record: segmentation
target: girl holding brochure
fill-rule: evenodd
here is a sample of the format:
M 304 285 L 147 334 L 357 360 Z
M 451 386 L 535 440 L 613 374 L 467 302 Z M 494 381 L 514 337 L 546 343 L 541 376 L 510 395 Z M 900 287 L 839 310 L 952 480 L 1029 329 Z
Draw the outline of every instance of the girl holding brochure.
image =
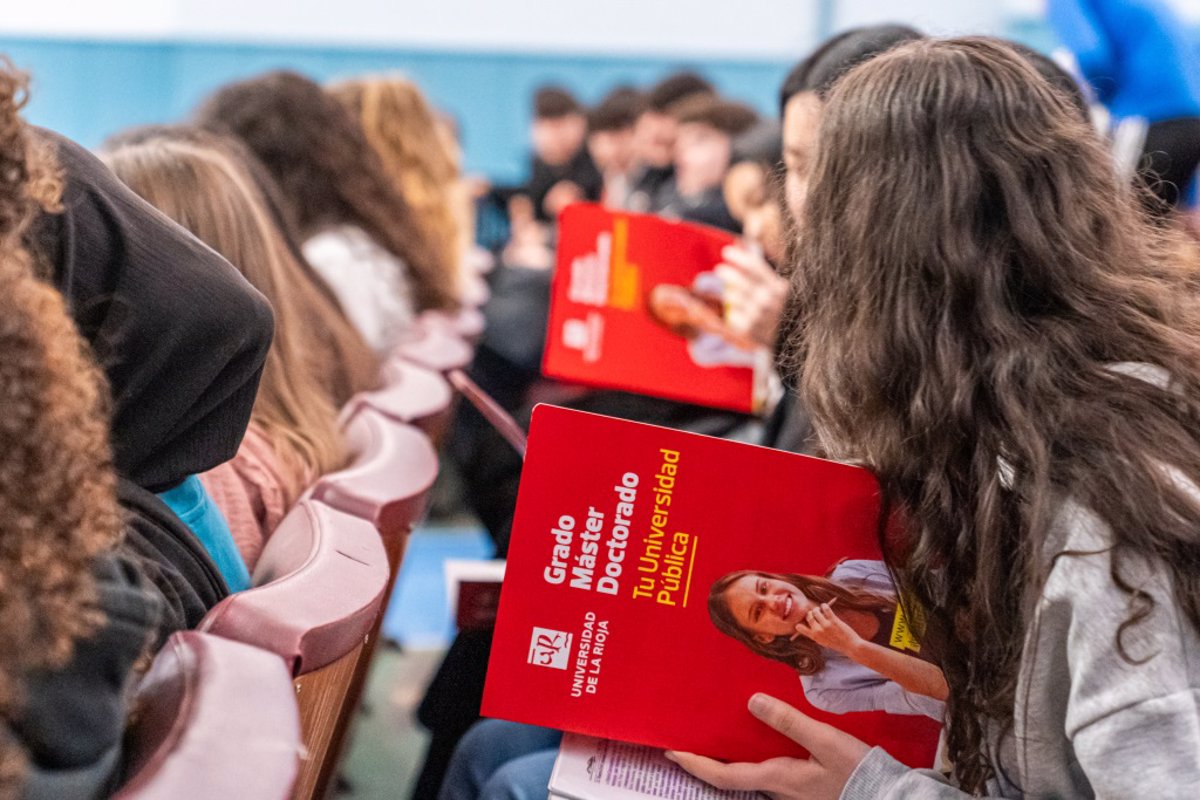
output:
M 1011 47 L 991 39 L 909 42 L 854 69 L 833 88 L 825 107 L 801 230 L 795 285 L 802 328 L 793 342 L 801 388 L 823 443 L 834 457 L 861 460 L 876 470 L 886 495 L 905 513 L 907 535 L 886 553 L 903 596 L 912 596 L 945 624 L 951 637 L 942 662 L 949 690 L 945 725 L 949 774 L 906 768 L 882 752 L 765 694 L 751 698 L 750 713 L 807 748 L 812 758 L 729 765 L 681 752 L 670 756 L 691 772 L 718 787 L 761 790 L 777 798 L 1200 797 L 1200 480 L 1200 303 L 1176 257 L 1173 235 L 1146 219 L 1135 191 L 1116 176 L 1109 153 L 1075 107 Z

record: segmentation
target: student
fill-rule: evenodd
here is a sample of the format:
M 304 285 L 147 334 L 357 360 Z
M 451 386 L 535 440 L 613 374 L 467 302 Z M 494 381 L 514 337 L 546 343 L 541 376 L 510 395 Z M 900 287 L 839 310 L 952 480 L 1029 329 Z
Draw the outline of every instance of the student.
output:
M 815 141 L 824 101 L 833 84 L 855 66 L 903 42 L 920 38 L 921 34 L 912 28 L 891 23 L 848 30 L 827 40 L 788 74 L 781 88 L 780 101 L 783 141 L 783 162 L 784 232 L 789 248 L 797 239 L 793 222 L 803 211 L 809 170 L 816 153 Z M 723 282 L 728 308 L 726 318 L 731 328 L 749 334 L 765 346 L 776 348 L 787 335 L 785 312 L 788 295 L 787 271 L 793 266 L 789 257 L 778 272 L 764 256 L 755 249 L 736 244 L 725 249 L 722 263 L 714 270 Z M 767 423 L 762 444 L 799 453 L 813 454 L 817 449 L 811 422 L 802 402 L 789 390 Z
M 722 195 L 730 214 L 741 227 L 743 247 L 760 256 L 773 275 L 786 262 L 785 227 L 781 177 L 782 159 L 782 129 L 777 120 L 761 120 L 753 129 L 734 140 L 733 163 L 723 180 Z M 740 323 L 736 328 L 753 336 L 766 347 L 774 347 L 773 339 L 762 340 L 760 332 L 747 330 Z
M 547 733 L 535 727 L 527 736 L 508 723 L 486 720 L 466 731 L 465 725 L 450 742 L 451 746 L 465 732 L 462 742 L 448 759 L 445 800 L 465 800 L 480 797 L 518 797 L 548 783 L 556 750 L 539 753 L 519 750 L 520 742 L 545 748 L 557 748 L 557 738 L 547 744 Z M 739 247 L 725 249 L 725 263 L 717 268 L 722 278 L 722 293 L 745 292 L 732 298 L 727 320 L 740 308 L 749 308 L 749 317 L 769 317 L 768 333 L 758 340 L 763 346 L 775 348 L 788 283 L 753 248 Z M 915 31 L 894 25 L 848 31 L 822 46 L 792 72 L 805 71 L 836 42 L 859 43 L 841 50 L 822 73 L 830 79 L 843 71 L 903 39 L 919 36 Z M 804 405 L 790 395 L 778 404 L 764 431 L 762 443 L 773 447 L 811 454 L 815 447 L 811 426 Z M 712 87 L 693 76 L 684 75 L 666 80 L 652 91 L 647 109 L 639 119 L 639 125 L 659 108 L 674 108 L 681 98 L 710 96 Z M 784 140 L 808 135 L 807 121 L 784 115 Z M 615 414 L 678 428 L 687 424 L 682 417 L 650 418 L 618 410 Z M 447 675 L 433 686 L 442 688 L 437 697 L 459 697 L 450 687 L 461 678 Z M 502 506 L 509 512 L 504 530 L 506 543 L 516 483 L 512 482 L 512 497 Z M 745 283 L 731 284 L 729 271 L 750 272 Z M 485 659 L 490 640 L 477 648 L 476 659 Z M 474 663 L 470 658 L 457 659 L 459 676 L 466 671 L 462 665 Z M 440 784 L 431 780 L 420 786 L 427 794 Z M 465 638 L 461 633 L 446 660 L 452 657 Z M 671 148 L 675 138 L 675 121 L 670 119 Z M 720 435 L 726 432 L 709 429 L 701 432 Z M 651 116 L 650 124 L 657 129 L 660 121 Z M 613 415 L 613 407 L 595 409 Z M 519 765 L 506 763 L 527 756 Z M 773 302 L 778 306 L 771 312 L 764 310 Z M 749 323 L 742 333 L 755 329 Z
M 240 139 L 274 177 L 301 236 L 305 255 L 337 294 L 343 308 L 371 347 L 382 355 L 411 333 L 416 311 L 453 306 L 452 270 L 440 263 L 411 210 L 389 180 L 377 154 L 371 149 L 360 126 L 345 109 L 314 82 L 294 72 L 278 71 L 222 87 L 202 105 L 197 114 L 201 127 Z
M 626 206 L 631 211 L 656 213 L 666 198 L 662 191 L 672 177 L 677 124 L 672 112 L 677 105 L 690 98 L 714 94 L 713 86 L 705 79 L 693 72 L 684 71 L 670 75 L 651 88 L 646 94 L 645 103 L 635 123 L 634 146 L 637 165 L 632 190 Z
M 35 277 L 20 237 L 40 204 L 57 205 L 62 176 L 48 158 L 52 152 L 32 139 L 17 114 L 23 82 L 18 73 L 0 68 L 0 290 L 0 391 L 5 399 L 0 438 L 6 444 L 0 462 L 0 734 L 0 797 L 30 800 L 88 800 L 109 794 L 119 769 L 127 702 L 136 665 L 160 637 L 165 609 L 161 599 L 131 565 L 114 551 L 123 535 L 122 511 L 117 501 L 103 379 L 53 287 Z
M 673 158 L 674 176 L 663 190 L 667 195 L 657 212 L 664 216 L 678 218 L 738 232 L 738 226 L 725 205 L 722 189 L 724 178 L 732 162 L 734 138 L 749 131 L 758 121 L 756 112 L 742 104 L 707 95 L 693 98 L 679 104 L 673 111 L 678 125 Z
M 724 764 L 684 753 L 672 757 L 713 785 L 801 798 L 1114 797 L 1194 798 L 1200 789 L 1200 720 L 1198 716 L 1200 505 L 1200 307 L 1185 271 L 1172 260 L 1170 236 L 1143 216 L 1135 193 L 1122 184 L 1101 141 L 1072 105 L 1011 48 L 993 39 L 909 42 L 865 63 L 840 80 L 826 100 L 803 218 L 796 283 L 804 333 L 795 339 L 802 391 L 825 446 L 835 458 L 858 460 L 875 470 L 892 505 L 905 515 L 907 533 L 885 552 L 901 593 L 921 603 L 950 633 L 942 664 L 948 686 L 946 738 L 951 775 L 905 768 L 884 753 L 761 694 L 751 699 L 750 711 L 812 752 L 813 759 L 777 759 L 764 764 Z
M 1149 124 L 1142 152 L 1143 159 L 1139 167 L 1147 184 L 1167 209 L 1179 206 L 1200 162 L 1200 73 L 1197 69 L 1197 43 L 1171 8 L 1164 0 L 1049 0 L 1047 17 L 1055 32 L 1072 53 L 1095 94 L 1117 120 L 1138 116 Z
M 444 123 L 439 120 L 420 89 L 412 80 L 399 74 L 366 77 L 335 83 L 328 90 L 360 123 L 368 141 L 380 158 L 389 177 L 406 202 L 430 247 L 437 251 L 439 264 L 451 271 L 451 283 L 457 296 L 462 297 L 468 276 L 464 271 L 467 256 L 463 190 L 463 183 L 456 144 Z
M 602 187 L 602 178 L 584 145 L 587 128 L 585 111 L 576 98 L 560 86 L 544 86 L 537 90 L 534 100 L 534 118 L 530 129 L 534 152 L 530 178 L 525 191 L 531 202 L 538 222 L 554 222 L 562 209 L 571 202 L 599 200 Z
M 123 548 L 134 554 L 169 603 L 174 627 L 192 627 L 231 589 L 248 585 L 249 576 L 223 517 L 195 476 L 233 457 L 245 432 L 273 327 L 271 307 L 227 262 L 129 191 L 94 156 L 75 144 L 48 131 L 32 131 L 58 164 L 62 178 L 62 202 L 39 213 L 25 236 L 37 267 L 63 294 L 74 319 L 105 372 L 113 394 L 112 441 L 120 501 L 129 513 Z
M 643 101 L 641 94 L 633 87 L 619 86 L 608 93 L 587 115 L 588 127 L 586 147 L 603 179 L 600 201 L 611 208 L 624 208 L 631 191 L 633 174 L 636 164 L 635 127 Z
M 27 258 L 0 249 L 0 311 L 6 323 L 0 337 L 0 385 L 7 400 L 3 417 L 4 465 L 0 470 L 0 529 L 5 555 L 0 564 L 3 597 L 0 608 L 0 797 L 91 800 L 110 786 L 119 769 L 122 736 L 134 667 L 160 638 L 165 610 L 161 597 L 131 563 L 114 552 L 124 527 L 111 466 L 103 386 L 99 371 L 84 358 L 84 348 L 55 290 L 32 276 Z
M 317 349 L 312 333 L 321 317 L 302 307 L 294 288 L 301 280 L 299 267 L 291 257 L 270 220 L 263 197 L 228 145 L 218 137 L 189 131 L 174 137 L 165 131 L 140 143 L 121 146 L 104 154 L 115 175 L 140 196 L 193 233 L 232 263 L 271 303 L 276 315 L 276 333 L 269 351 L 247 433 L 234 459 L 202 475 L 203 483 L 228 518 L 241 556 L 252 570 L 265 543 L 292 504 L 318 476 L 340 468 L 347 458 L 336 423 L 336 407 L 323 387 L 308 353 Z
M 268 215 L 274 237 L 279 239 L 287 250 L 288 256 L 298 269 L 289 285 L 293 300 L 307 318 L 320 320 L 320 325 L 308 326 L 311 337 L 309 357 L 312 367 L 338 408 L 343 406 L 357 393 L 376 390 L 380 384 L 380 361 L 345 314 L 334 292 L 305 258 L 279 189 L 272 177 L 252 153 L 238 140 L 228 136 L 217 136 L 194 126 L 154 124 L 126 129 L 106 139 L 100 152 L 111 152 L 157 139 L 195 142 L 202 146 L 212 146 L 215 140 L 224 155 L 234 160 L 239 170 L 250 177 Z

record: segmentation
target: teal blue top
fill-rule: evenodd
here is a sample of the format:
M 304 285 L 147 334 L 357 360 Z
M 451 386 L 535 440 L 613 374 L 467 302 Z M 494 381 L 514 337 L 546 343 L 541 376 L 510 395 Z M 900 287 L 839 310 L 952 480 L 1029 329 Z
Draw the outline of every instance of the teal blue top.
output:
M 220 510 L 207 492 L 199 478 L 193 475 L 174 488 L 158 495 L 163 501 L 196 535 L 216 564 L 231 592 L 242 591 L 250 587 L 250 574 L 237 548 L 227 522 Z

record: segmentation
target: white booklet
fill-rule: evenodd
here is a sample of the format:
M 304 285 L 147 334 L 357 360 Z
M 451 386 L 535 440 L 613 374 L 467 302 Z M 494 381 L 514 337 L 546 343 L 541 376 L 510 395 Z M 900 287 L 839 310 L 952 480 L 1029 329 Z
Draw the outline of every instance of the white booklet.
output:
M 661 749 L 568 733 L 564 737 L 549 785 L 549 797 L 564 800 L 644 800 L 648 798 L 662 798 L 666 800 L 758 800 L 763 796 L 753 792 L 721 791 L 695 778 L 665 758 Z

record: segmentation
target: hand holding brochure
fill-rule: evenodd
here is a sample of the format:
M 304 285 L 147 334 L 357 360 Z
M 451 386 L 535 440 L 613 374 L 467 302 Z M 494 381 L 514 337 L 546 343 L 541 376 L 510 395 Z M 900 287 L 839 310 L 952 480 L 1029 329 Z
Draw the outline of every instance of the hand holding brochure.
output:
M 651 800 L 759 800 L 764 797 L 756 792 L 721 790 L 704 783 L 665 758 L 660 749 L 567 733 L 563 740 L 549 784 L 550 797 L 565 800 Z
M 916 766 L 932 765 L 946 687 L 937 660 L 942 638 L 935 624 L 910 603 L 899 603 L 876 543 L 881 504 L 876 479 L 864 469 L 728 441 L 542 405 L 534 412 L 483 703 L 484 715 L 736 761 L 802 754 L 798 746 L 753 718 L 745 705 L 754 692 L 765 691 Z

